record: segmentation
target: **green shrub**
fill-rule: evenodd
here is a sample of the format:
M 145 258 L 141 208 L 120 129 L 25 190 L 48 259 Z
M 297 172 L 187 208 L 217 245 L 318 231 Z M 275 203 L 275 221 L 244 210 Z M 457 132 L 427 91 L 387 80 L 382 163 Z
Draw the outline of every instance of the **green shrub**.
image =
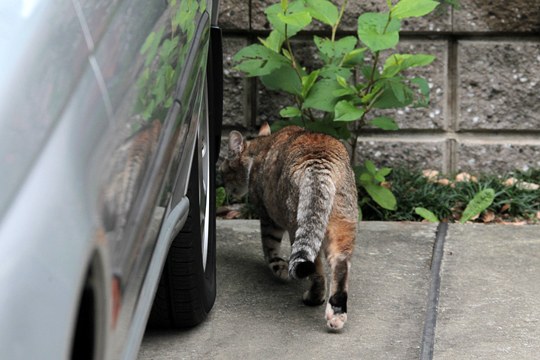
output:
M 259 38 L 259 43 L 242 48 L 234 57 L 236 68 L 251 77 L 258 77 L 267 88 L 283 92 L 290 96 L 290 104 L 280 111 L 281 120 L 273 124 L 273 130 L 293 124 L 315 131 L 326 133 L 349 142 L 352 149 L 352 164 L 356 165 L 357 140 L 363 128 L 368 125 L 389 131 L 397 130 L 398 126 L 392 117 L 386 116 L 373 117 L 373 109 L 394 109 L 408 107 L 426 107 L 429 103 L 429 87 L 425 78 L 406 76 L 407 69 L 426 66 L 436 58 L 429 54 L 412 54 L 398 53 L 393 50 L 399 42 L 399 33 L 403 20 L 427 15 L 440 5 L 436 0 L 401 0 L 394 3 L 387 0 L 387 11 L 362 13 L 358 18 L 357 34 L 338 38 L 338 29 L 348 1 L 344 0 L 339 7 L 328 0 L 283 0 L 266 8 L 265 14 L 273 29 L 265 38 Z M 316 69 L 307 69 L 296 56 L 290 39 L 310 25 L 315 20 L 329 28 L 328 36 L 314 36 L 313 41 L 324 64 Z M 392 192 L 380 185 L 385 181 L 380 179 L 389 174 L 390 169 L 377 170 L 366 162 L 362 167 L 356 168 L 357 182 L 378 205 L 388 210 L 396 209 L 396 200 Z M 456 0 L 446 0 L 442 3 L 455 5 Z

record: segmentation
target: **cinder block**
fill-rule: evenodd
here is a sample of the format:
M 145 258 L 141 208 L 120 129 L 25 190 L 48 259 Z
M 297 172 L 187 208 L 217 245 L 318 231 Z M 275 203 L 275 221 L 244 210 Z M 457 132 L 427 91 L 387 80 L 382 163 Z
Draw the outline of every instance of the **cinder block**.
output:
M 468 0 L 466 1 L 460 1 L 461 5 L 461 10 L 454 10 L 453 21 L 453 30 L 457 32 L 527 32 L 536 33 L 540 32 L 540 4 L 538 0 L 516 0 L 512 1 L 504 0 L 493 0 L 489 1 L 481 0 Z
M 219 6 L 219 26 L 224 30 L 249 30 L 250 26 L 249 17 L 249 1 L 243 0 L 221 0 Z
M 540 129 L 540 42 L 529 42 L 521 41 L 511 42 L 479 41 L 461 41 L 459 45 L 459 59 L 458 68 L 459 78 L 458 88 L 459 129 Z
M 458 144 L 458 169 L 460 170 L 499 174 L 515 170 L 527 170 L 530 168 L 540 168 L 540 145 L 502 144 L 462 144 Z
M 451 31 L 451 10 L 447 7 L 443 7 L 422 18 L 413 18 L 402 21 L 402 31 L 408 31 L 437 32 L 444 31 Z M 345 31 L 356 31 L 358 26 L 358 17 L 366 12 L 370 12 L 387 11 L 387 7 L 386 0 L 372 0 L 368 1 L 349 1 L 338 30 Z M 267 6 L 280 2 L 276 0 L 263 0 L 261 1 L 252 1 L 251 16 L 251 25 L 253 29 L 260 30 L 270 30 L 270 25 L 266 20 L 264 12 Z M 306 30 L 325 30 L 330 31 L 330 26 L 313 21 L 315 23 Z M 331 1 L 339 7 L 343 1 Z
M 430 54 L 436 56 L 436 60 L 428 66 L 420 68 L 413 68 L 404 73 L 408 78 L 422 77 L 428 81 L 430 88 L 430 105 L 426 108 L 417 108 L 407 107 L 403 109 L 375 110 L 367 119 L 383 115 L 394 118 L 401 129 L 441 129 L 445 128 L 445 116 L 447 112 L 447 75 L 448 57 L 447 53 L 448 49 L 447 42 L 440 40 L 405 40 L 400 43 L 397 49 L 398 53 L 409 54 Z M 381 64 L 385 62 L 385 57 L 383 56 Z
M 242 38 L 232 38 L 224 37 L 223 42 L 224 74 L 224 93 L 223 116 L 223 124 L 231 126 L 245 126 L 249 125 L 250 110 L 248 106 L 248 79 L 240 72 L 234 69 L 232 58 L 239 50 L 248 45 L 247 40 Z
M 378 166 L 396 167 L 401 166 L 416 169 L 432 169 L 443 170 L 443 154 L 444 142 L 419 142 L 379 141 L 375 139 L 372 140 L 360 140 L 357 149 L 357 163 L 361 164 L 367 159 L 371 160 Z
M 264 87 L 264 85 L 257 79 L 257 106 L 255 123 L 259 125 L 266 121 L 267 122 L 272 123 L 280 119 L 279 111 L 285 107 L 294 105 L 294 98 L 288 94 L 270 90 Z

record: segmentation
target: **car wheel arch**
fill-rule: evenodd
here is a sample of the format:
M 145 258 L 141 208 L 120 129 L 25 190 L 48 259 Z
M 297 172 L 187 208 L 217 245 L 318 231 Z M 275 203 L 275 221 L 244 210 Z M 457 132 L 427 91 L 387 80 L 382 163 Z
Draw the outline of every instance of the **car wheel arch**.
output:
M 74 318 L 70 354 L 70 359 L 101 359 L 106 357 L 107 341 L 109 337 L 110 324 L 114 324 L 115 316 L 114 281 L 114 277 L 109 278 L 110 271 L 106 269 L 105 250 L 98 247 L 92 251 L 87 263 L 76 303 L 76 313 Z

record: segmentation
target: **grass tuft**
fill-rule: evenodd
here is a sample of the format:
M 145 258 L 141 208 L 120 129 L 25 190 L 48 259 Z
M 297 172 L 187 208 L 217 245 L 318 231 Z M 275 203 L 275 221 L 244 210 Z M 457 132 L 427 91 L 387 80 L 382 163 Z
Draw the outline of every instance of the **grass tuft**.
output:
M 526 172 L 520 172 L 510 173 L 505 176 L 481 175 L 469 181 L 454 181 L 455 177 L 436 176 L 430 179 L 418 170 L 410 170 L 402 168 L 397 168 L 387 177 L 389 185 L 397 200 L 397 209 L 394 211 L 383 209 L 374 202 L 369 200 L 369 196 L 360 187 L 359 196 L 364 221 L 365 220 L 400 221 L 420 221 L 424 220 L 414 209 L 419 208 L 424 208 L 430 211 L 442 221 L 454 222 L 460 219 L 464 209 L 477 193 L 486 189 L 493 189 L 495 196 L 493 203 L 484 211 L 483 216 L 490 212 L 491 216 L 479 217 L 475 221 L 485 222 L 522 221 L 535 222 L 540 211 L 540 190 L 532 190 L 523 188 L 523 182 L 535 184 L 540 184 L 540 170 L 530 170 Z M 509 177 L 517 180 L 510 186 L 503 184 Z

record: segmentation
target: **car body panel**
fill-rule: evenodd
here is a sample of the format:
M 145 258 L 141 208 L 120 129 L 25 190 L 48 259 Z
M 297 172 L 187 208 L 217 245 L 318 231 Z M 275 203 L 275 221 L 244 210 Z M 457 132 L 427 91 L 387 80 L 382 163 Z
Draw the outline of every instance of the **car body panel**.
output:
M 107 117 L 103 112 L 95 111 L 92 118 L 79 117 L 81 111 L 100 108 L 101 95 L 92 71 L 88 70 L 83 77 L 80 85 L 75 92 L 74 101 L 69 105 L 14 200 L 0 227 L 0 253 L 2 257 L 0 264 L 0 319 L 0 332 L 12 341 L 0 341 L 0 352 L 11 359 L 26 358 L 42 358 L 44 353 L 51 358 L 65 358 L 70 354 L 69 341 L 77 306 L 77 301 L 83 280 L 87 270 L 86 266 L 94 251 L 95 243 L 99 244 L 96 219 L 97 202 L 92 200 L 99 191 L 92 181 L 81 181 L 80 172 L 87 172 L 90 179 L 95 162 L 94 151 L 90 144 L 97 142 L 109 126 Z
M 0 169 L 11 169 L 3 172 L 0 178 L 0 218 L 29 170 L 59 118 L 82 75 L 87 63 L 88 50 L 74 10 L 70 1 L 54 2 L 46 1 L 22 2 L 9 1 L 0 3 L 0 55 L 0 100 Z M 76 56 L 65 57 L 66 50 Z M 50 17 L 54 17 L 59 20 L 50 24 Z
M 90 269 L 99 294 L 105 296 L 97 314 L 97 340 L 103 351 L 99 358 L 134 358 L 141 340 L 155 288 L 171 239 L 184 223 L 190 205 L 185 195 L 199 118 L 207 116 L 205 76 L 209 33 L 211 1 L 177 0 L 175 7 L 163 0 L 67 0 L 57 1 L 35 0 L 33 8 L 0 5 L 0 18 L 18 15 L 7 23 L 9 28 L 24 29 L 19 35 L 0 39 L 0 64 L 4 66 L 0 78 L 7 81 L 0 86 L 0 94 L 7 96 L 0 103 L 0 168 L 9 170 L 9 176 L 2 170 L 0 205 L 0 320 L 0 354 L 11 359 L 44 358 L 57 359 L 69 357 L 81 295 Z M 177 41 L 178 56 L 164 55 L 172 37 Z M 171 30 L 171 19 L 185 13 L 180 23 Z M 42 65 L 37 53 L 43 48 Z M 165 89 L 159 82 L 167 79 Z

